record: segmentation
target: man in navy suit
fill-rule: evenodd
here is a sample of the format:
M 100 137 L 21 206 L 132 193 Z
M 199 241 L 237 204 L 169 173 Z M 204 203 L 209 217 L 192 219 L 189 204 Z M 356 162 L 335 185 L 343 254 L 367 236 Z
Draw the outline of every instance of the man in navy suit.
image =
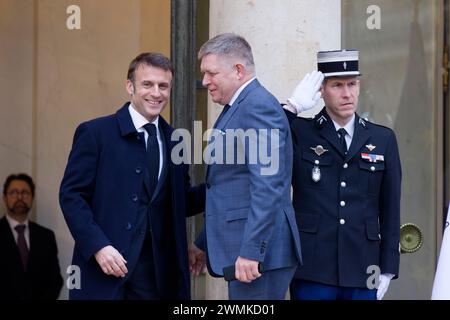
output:
M 7 210 L 6 216 L 0 219 L 0 255 L 2 259 L 0 266 L 0 300 L 6 299 L 11 300 L 54 300 L 58 298 L 63 282 L 60 272 L 56 240 L 53 231 L 43 227 L 29 220 L 28 215 L 34 199 L 35 191 L 35 184 L 29 175 L 23 173 L 9 175 L 4 183 L 3 198 Z
M 215 125 L 206 152 L 208 165 L 206 176 L 206 206 L 205 229 L 191 250 L 192 266 L 204 255 L 199 249 L 206 251 L 210 273 L 215 276 L 224 276 L 224 268 L 233 267 L 236 280 L 230 281 L 228 285 L 230 299 L 284 299 L 290 281 L 301 259 L 299 238 L 290 196 L 290 184 L 292 169 L 292 141 L 288 122 L 276 98 L 259 83 L 255 75 L 255 68 L 251 47 L 245 39 L 237 35 L 228 33 L 219 35 L 211 39 L 201 47 L 198 56 L 201 61 L 201 70 L 203 74 L 203 85 L 207 87 L 213 101 L 225 106 Z M 265 154 L 270 155 L 266 160 Z M 261 267 L 265 270 L 261 274 Z
M 360 85 L 358 65 L 358 50 L 339 50 L 318 53 L 318 71 L 307 75 L 299 85 L 285 107 L 291 126 L 294 147 L 293 188 L 293 202 L 302 243 L 303 266 L 298 269 L 290 286 L 290 291 L 292 299 L 382 299 L 391 279 L 398 276 L 399 266 L 400 197 L 401 185 L 401 167 L 396 137 L 392 130 L 360 118 L 356 112 Z M 321 93 L 326 106 L 312 119 L 296 117 L 297 113 L 314 106 Z
M 77 129 L 60 190 L 60 204 L 66 221 L 75 241 L 73 263 L 81 269 L 81 287 L 70 290 L 70 299 L 190 299 L 186 229 L 186 216 L 204 211 L 204 185 L 191 189 L 187 164 L 176 165 L 169 159 L 175 143 L 171 141 L 173 128 L 159 115 L 169 101 L 172 82 L 173 69 L 169 59 L 160 53 L 143 53 L 136 57 L 129 66 L 126 88 L 131 97 L 131 102 L 127 103 L 114 114 L 82 123 Z

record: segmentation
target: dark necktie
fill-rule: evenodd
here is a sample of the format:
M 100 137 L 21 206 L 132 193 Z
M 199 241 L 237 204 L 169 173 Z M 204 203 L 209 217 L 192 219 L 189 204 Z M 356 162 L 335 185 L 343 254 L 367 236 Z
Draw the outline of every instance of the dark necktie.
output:
M 230 105 L 228 104 L 226 104 L 223 109 L 216 121 L 214 125 L 215 128 L 219 122 L 223 117 L 229 109 L 230 107 Z
M 18 235 L 17 244 L 22 261 L 24 269 L 25 270 L 27 269 L 28 259 L 29 250 L 25 239 L 24 233 L 26 226 L 27 225 L 20 224 L 13 228 L 17 231 Z
M 147 144 L 146 149 L 146 165 L 148 169 L 148 180 L 150 188 L 149 192 L 151 197 L 155 189 L 158 181 L 159 165 L 160 160 L 159 145 L 157 139 L 157 134 L 155 125 L 151 123 L 147 123 L 144 127 L 148 134 Z
M 343 153 L 343 154 L 347 154 L 347 146 L 345 138 L 345 136 L 347 133 L 345 129 L 344 128 L 340 128 L 340 129 L 336 131 L 338 132 L 341 145 L 341 149 Z

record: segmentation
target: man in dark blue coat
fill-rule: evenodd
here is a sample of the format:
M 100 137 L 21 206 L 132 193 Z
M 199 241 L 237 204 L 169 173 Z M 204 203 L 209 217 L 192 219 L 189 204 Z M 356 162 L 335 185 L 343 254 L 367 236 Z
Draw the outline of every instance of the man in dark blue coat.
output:
M 392 130 L 360 118 L 356 113 L 360 84 L 358 66 L 358 52 L 352 49 L 318 53 L 318 72 L 307 75 L 297 88 L 285 108 L 291 123 L 294 151 L 293 184 L 293 202 L 302 244 L 303 266 L 299 267 L 290 286 L 291 298 L 296 299 L 382 299 L 392 278 L 399 275 L 399 247 L 401 168 L 396 137 Z M 296 117 L 299 112 L 313 106 L 322 93 L 325 104 L 323 110 L 312 119 Z
M 60 204 L 66 221 L 75 241 L 72 263 L 81 269 L 81 285 L 70 290 L 70 299 L 190 299 L 186 230 L 186 216 L 204 211 L 205 186 L 191 188 L 186 164 L 175 165 L 170 156 L 175 143 L 170 140 L 173 130 L 160 115 L 170 98 L 173 70 L 169 59 L 159 53 L 144 53 L 134 58 L 129 67 L 126 87 L 132 101 L 126 104 L 114 114 L 82 123 L 77 129 L 60 190 Z

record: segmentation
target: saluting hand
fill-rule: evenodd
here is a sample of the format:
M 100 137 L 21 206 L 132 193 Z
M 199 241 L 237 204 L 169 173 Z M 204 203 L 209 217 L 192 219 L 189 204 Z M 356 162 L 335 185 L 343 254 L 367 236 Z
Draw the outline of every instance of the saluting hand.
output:
M 288 102 L 285 108 L 294 113 L 299 113 L 310 109 L 314 107 L 317 103 L 321 96 L 321 94 L 319 90 L 323 82 L 324 76 L 321 71 L 313 71 L 313 72 L 305 75 L 305 76 L 297 86 L 292 94 L 291 98 L 288 99 Z

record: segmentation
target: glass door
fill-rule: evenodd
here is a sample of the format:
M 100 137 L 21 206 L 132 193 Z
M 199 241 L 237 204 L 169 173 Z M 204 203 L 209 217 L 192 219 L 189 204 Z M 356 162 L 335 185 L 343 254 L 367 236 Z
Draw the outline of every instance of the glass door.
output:
M 444 144 L 443 97 L 442 81 L 443 23 L 444 2 L 440 0 L 342 0 L 342 48 L 354 48 L 360 50 L 361 90 L 358 114 L 376 123 L 392 128 L 396 133 L 399 145 L 403 172 L 401 209 L 401 223 L 414 223 L 421 229 L 423 236 L 423 247 L 415 253 L 402 254 L 399 279 L 392 281 L 386 299 L 430 299 L 436 264 L 436 253 L 440 239 L 438 230 L 441 225 L 444 202 L 443 156 Z

